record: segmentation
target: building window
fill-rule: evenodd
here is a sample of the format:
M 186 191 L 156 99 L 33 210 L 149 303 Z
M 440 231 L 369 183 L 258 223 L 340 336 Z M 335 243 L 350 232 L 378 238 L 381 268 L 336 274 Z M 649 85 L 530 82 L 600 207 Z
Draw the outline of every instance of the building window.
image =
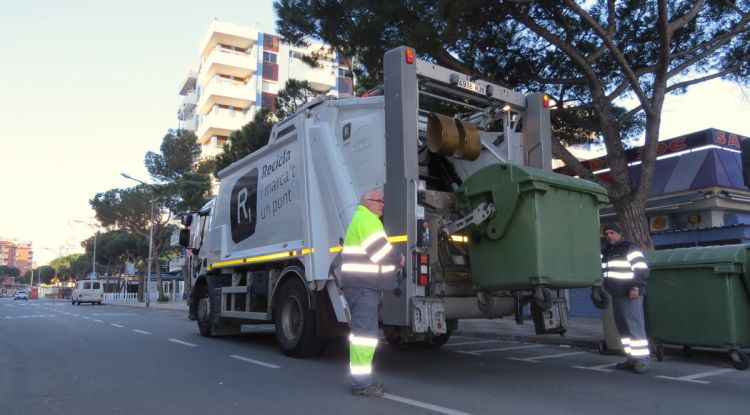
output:
M 274 35 L 263 33 L 263 49 L 268 51 L 279 52 L 279 37 Z
M 352 59 L 349 57 L 344 56 L 340 54 L 337 54 L 338 65 L 340 66 L 344 66 L 350 68 L 352 67 Z
M 263 62 L 262 74 L 263 74 L 262 78 L 265 80 L 278 81 L 278 65 L 275 63 Z
M 219 148 L 224 148 L 226 145 L 228 141 L 228 137 L 226 136 L 216 136 L 216 147 Z
M 303 56 L 303 53 L 296 51 L 294 51 L 290 50 L 289 53 L 290 58 L 301 60 Z
M 263 62 L 276 63 L 277 63 L 277 54 L 268 52 L 263 52 Z
M 341 77 L 352 77 L 352 72 L 348 69 L 339 67 L 338 70 L 338 76 Z
M 348 77 L 337 77 L 337 87 L 339 95 L 352 95 L 352 79 Z
M 269 93 L 265 92 L 262 93 L 261 105 L 262 107 L 269 108 L 273 110 L 275 109 L 276 98 L 276 94 Z

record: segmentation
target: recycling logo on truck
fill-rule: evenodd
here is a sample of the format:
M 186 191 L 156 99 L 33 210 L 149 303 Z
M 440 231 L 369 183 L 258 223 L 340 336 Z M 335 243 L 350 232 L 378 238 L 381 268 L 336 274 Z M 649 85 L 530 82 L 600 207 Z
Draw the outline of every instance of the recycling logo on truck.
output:
M 251 236 L 255 233 L 257 220 L 257 199 L 258 177 L 258 168 L 253 168 L 250 172 L 238 179 L 233 188 L 231 193 L 230 210 L 230 219 L 232 240 L 237 243 Z

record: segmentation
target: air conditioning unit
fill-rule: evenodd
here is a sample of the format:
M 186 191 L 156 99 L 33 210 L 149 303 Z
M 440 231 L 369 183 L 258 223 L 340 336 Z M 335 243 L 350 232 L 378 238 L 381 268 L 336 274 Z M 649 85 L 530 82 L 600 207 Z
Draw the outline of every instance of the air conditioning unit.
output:
M 661 215 L 657 216 L 649 217 L 649 224 L 651 232 L 657 232 L 669 230 L 671 228 L 669 219 L 668 215 Z

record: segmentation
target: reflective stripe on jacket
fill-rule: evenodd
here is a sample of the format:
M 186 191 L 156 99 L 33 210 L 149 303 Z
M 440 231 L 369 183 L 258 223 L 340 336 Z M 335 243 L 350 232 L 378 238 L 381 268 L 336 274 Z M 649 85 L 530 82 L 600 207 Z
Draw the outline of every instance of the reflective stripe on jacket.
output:
M 400 256 L 388 241 L 382 224 L 379 218 L 363 205 L 359 205 L 347 230 L 342 253 L 342 277 L 341 286 L 363 288 L 385 291 L 396 289 L 396 271 L 400 262 Z
M 641 295 L 645 294 L 645 288 L 649 273 L 648 267 L 640 247 L 639 246 L 624 239 L 615 245 L 607 245 L 602 251 L 602 269 L 604 280 L 604 287 L 611 295 L 628 295 L 629 290 L 633 287 L 638 287 Z

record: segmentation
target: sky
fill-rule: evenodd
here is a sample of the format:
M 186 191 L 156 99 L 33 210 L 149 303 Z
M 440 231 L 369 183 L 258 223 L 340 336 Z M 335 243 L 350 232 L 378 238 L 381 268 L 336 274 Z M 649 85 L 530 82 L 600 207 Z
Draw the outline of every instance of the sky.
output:
M 180 84 L 189 69 L 196 66 L 199 45 L 214 18 L 240 24 L 258 26 L 259 31 L 274 32 L 275 21 L 271 0 L 158 0 L 97 0 L 27 0 L 6 3 L 0 16 L 0 78 L 3 82 L 0 107 L 0 237 L 32 242 L 37 263 L 42 266 L 59 255 L 83 251 L 79 243 L 93 234 L 94 214 L 88 202 L 96 193 L 135 185 L 119 174 L 125 172 L 138 179 L 150 181 L 143 162 L 147 151 L 157 152 L 167 130 L 176 127 Z M 667 99 L 661 133 L 663 139 L 711 127 L 750 136 L 750 95 L 735 86 L 718 80 L 708 84 L 692 86 L 686 95 Z
M 274 32 L 275 20 L 271 0 L 157 0 L 65 0 L 25 0 L 4 4 L 0 17 L 0 76 L 3 86 L 0 96 L 0 231 L 0 237 L 32 242 L 36 261 L 39 265 L 46 264 L 60 254 L 83 252 L 79 242 L 94 234 L 93 228 L 84 223 L 95 223 L 89 201 L 96 193 L 115 188 L 131 187 L 137 183 L 121 177 L 121 171 L 146 182 L 150 179 L 144 165 L 144 157 L 147 151 L 158 152 L 163 136 L 177 124 L 177 112 L 180 102 L 179 85 L 190 68 L 196 66 L 200 43 L 214 18 L 244 25 L 256 25 L 260 31 Z

